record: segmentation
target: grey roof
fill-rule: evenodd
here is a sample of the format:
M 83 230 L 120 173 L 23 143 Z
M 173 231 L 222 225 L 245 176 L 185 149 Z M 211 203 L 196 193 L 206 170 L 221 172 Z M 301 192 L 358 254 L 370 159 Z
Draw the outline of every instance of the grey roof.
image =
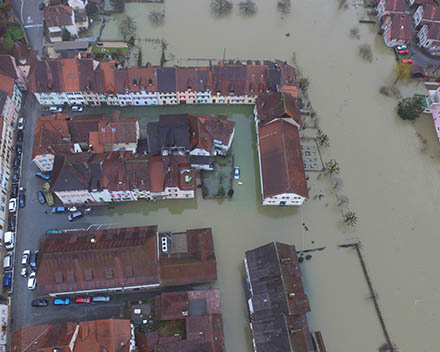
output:
M 281 70 L 276 63 L 275 63 L 271 61 L 264 61 L 264 64 L 268 66 L 268 71 L 267 86 L 268 90 L 275 91 L 277 90 L 277 86 L 280 85 L 281 81 Z
M 173 66 L 168 68 L 161 68 L 157 69 L 157 81 L 158 91 L 161 92 L 175 92 L 176 90 L 176 70 Z
M 159 119 L 159 127 L 160 143 L 161 147 L 184 147 L 187 151 L 189 148 L 189 129 L 188 116 L 185 114 L 178 115 L 161 115 Z
M 147 124 L 147 152 L 151 155 L 157 155 L 161 153 L 161 144 L 159 130 L 159 123 L 160 122 L 156 121 L 155 122 L 151 122 Z
M 54 49 L 55 51 L 72 50 L 87 50 L 89 43 L 86 41 L 61 41 L 59 42 L 55 42 L 54 45 Z

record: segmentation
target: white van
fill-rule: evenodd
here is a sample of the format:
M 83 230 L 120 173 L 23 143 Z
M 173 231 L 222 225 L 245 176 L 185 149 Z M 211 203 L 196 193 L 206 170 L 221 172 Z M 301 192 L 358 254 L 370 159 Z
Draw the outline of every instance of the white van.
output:
M 7 253 L 4 257 L 3 268 L 4 270 L 8 270 L 12 269 L 13 261 L 13 254 L 11 253 Z
M 14 248 L 15 238 L 15 233 L 11 231 L 9 231 L 4 234 L 4 244 L 5 248 L 9 250 Z

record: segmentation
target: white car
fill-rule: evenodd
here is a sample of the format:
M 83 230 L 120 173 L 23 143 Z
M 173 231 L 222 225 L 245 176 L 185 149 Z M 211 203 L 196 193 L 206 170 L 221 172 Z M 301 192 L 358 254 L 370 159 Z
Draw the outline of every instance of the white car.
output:
M 397 46 L 397 49 L 399 50 L 403 50 L 407 49 L 407 46 L 405 45 L 401 45 Z
M 18 121 L 18 124 L 17 125 L 19 130 L 23 130 L 24 129 L 25 121 L 23 117 L 20 117 Z
M 62 107 L 56 106 L 51 106 L 49 109 L 50 112 L 61 112 L 63 111 Z
M 29 276 L 27 285 L 28 289 L 33 290 L 36 288 L 36 276 L 35 272 L 32 272 Z
M 84 109 L 84 107 L 79 105 L 73 105 L 71 108 L 72 111 L 75 112 L 82 112 Z
M 24 250 L 22 255 L 22 259 L 21 263 L 24 267 L 25 266 L 29 264 L 30 254 L 31 254 L 30 250 Z
M 9 200 L 9 212 L 14 213 L 16 212 L 17 206 L 17 199 L 15 198 L 13 198 Z

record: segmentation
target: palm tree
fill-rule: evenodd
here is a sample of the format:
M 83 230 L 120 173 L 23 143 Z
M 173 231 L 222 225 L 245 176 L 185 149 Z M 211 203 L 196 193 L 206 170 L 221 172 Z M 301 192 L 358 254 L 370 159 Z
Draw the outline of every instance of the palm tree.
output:
M 348 211 L 348 212 L 344 214 L 344 223 L 348 225 L 349 226 L 354 226 L 357 222 L 358 219 L 354 211 Z
M 329 142 L 329 138 L 327 134 L 319 134 L 317 137 L 317 141 L 320 146 L 329 147 L 330 143 Z
M 333 159 L 329 160 L 331 161 L 326 162 L 326 173 L 331 175 L 334 174 L 339 174 L 340 170 L 339 164 Z

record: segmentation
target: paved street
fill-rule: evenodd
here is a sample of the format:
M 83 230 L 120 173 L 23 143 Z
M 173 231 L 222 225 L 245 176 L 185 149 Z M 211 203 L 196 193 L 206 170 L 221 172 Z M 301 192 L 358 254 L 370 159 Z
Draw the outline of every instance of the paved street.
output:
M 26 37 L 31 48 L 41 53 L 43 45 L 43 11 L 39 10 L 39 5 L 43 0 L 12 0 L 11 3 L 14 12 L 19 19 L 23 26 L 26 33 Z

